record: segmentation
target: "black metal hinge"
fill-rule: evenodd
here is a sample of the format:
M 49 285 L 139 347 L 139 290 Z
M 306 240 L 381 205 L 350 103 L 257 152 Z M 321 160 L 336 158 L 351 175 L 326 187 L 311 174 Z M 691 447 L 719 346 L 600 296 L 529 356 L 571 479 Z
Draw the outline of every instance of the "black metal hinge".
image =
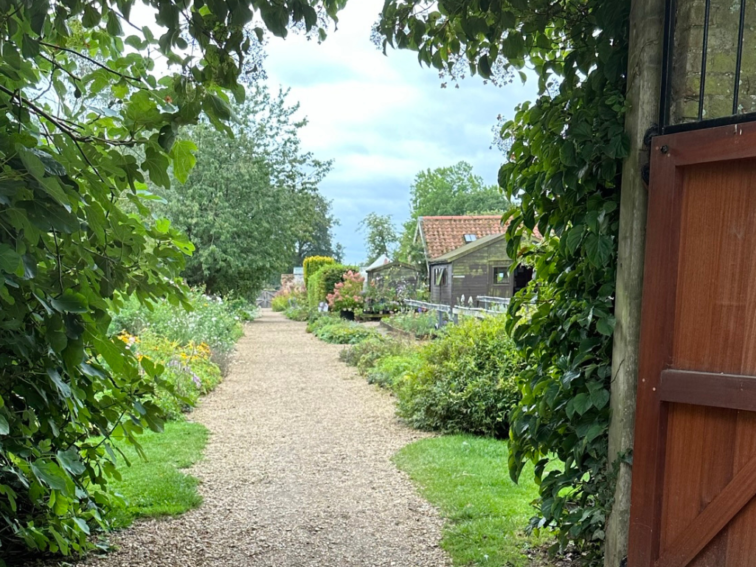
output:
M 650 153 L 654 137 L 660 134 L 659 128 L 657 124 L 653 124 L 645 133 L 643 138 L 643 142 L 645 150 L 645 160 L 640 167 L 640 174 L 644 184 L 647 189 L 650 181 Z

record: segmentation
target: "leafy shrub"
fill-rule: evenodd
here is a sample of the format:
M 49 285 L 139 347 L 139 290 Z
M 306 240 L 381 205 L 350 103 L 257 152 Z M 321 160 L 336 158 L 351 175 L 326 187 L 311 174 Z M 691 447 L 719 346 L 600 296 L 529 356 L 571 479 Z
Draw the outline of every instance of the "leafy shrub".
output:
M 157 335 L 152 330 L 148 330 L 138 338 L 123 332 L 119 337 L 137 356 L 140 360 L 144 357 L 149 358 L 153 363 L 162 365 L 165 369 L 156 385 L 154 394 L 146 397 L 149 401 L 154 402 L 168 419 L 179 419 L 195 405 L 200 396 L 209 393 L 222 381 L 222 375 L 219 366 L 212 361 L 210 347 L 205 343 L 198 344 L 191 342 L 184 345 Z
M 410 373 L 415 373 L 420 371 L 424 362 L 422 358 L 416 353 L 410 352 L 404 354 L 388 356 L 378 359 L 374 365 L 367 370 L 366 375 L 368 383 L 376 384 L 382 387 L 393 388 L 398 381 L 406 375 Z
M 280 295 L 282 296 L 274 296 L 271 301 L 271 307 L 274 312 L 284 312 L 289 306 L 289 297 Z
M 289 319 L 294 321 L 303 322 L 308 320 L 310 315 L 310 311 L 307 307 L 303 306 L 293 306 L 288 308 L 284 311 L 284 315 Z
M 199 291 L 195 290 L 186 295 L 192 309 L 188 311 L 165 301 L 156 302 L 151 310 L 138 302 L 133 296 L 125 300 L 123 308 L 112 320 L 110 330 L 115 334 L 125 331 L 131 335 L 141 335 L 148 329 L 156 335 L 176 342 L 180 345 L 205 343 L 210 346 L 214 354 L 221 355 L 229 353 L 243 333 L 241 322 L 252 317 L 255 310 L 247 302 L 236 300 L 228 302 L 220 298 L 212 298 L 204 295 Z
M 335 258 L 324 256 L 312 256 L 304 259 L 303 266 L 304 280 L 309 287 L 309 278 L 322 267 L 328 264 L 332 264 L 336 263 Z
M 311 316 L 308 321 L 307 332 L 314 333 L 323 328 L 328 326 L 342 324 L 342 321 L 339 317 L 328 314 L 317 313 Z
M 340 359 L 349 365 L 357 367 L 361 374 L 366 375 L 369 370 L 382 358 L 401 354 L 413 349 L 408 343 L 394 338 L 376 334 L 376 336 L 372 337 L 343 350 L 340 354 Z
M 423 429 L 451 432 L 467 432 L 504 438 L 508 432 L 510 415 L 519 399 L 519 395 L 514 378 L 522 366 L 522 360 L 512 341 L 505 332 L 506 316 L 462 320 L 460 324 L 447 326 L 438 339 L 423 346 L 420 351 L 421 364 L 414 370 L 404 375 L 396 384 L 399 415 L 414 426 Z
M 410 333 L 417 337 L 423 337 L 432 336 L 438 334 L 436 327 L 438 320 L 437 315 L 432 312 L 426 312 L 422 313 L 416 313 L 396 314 L 387 319 L 386 323 L 392 327 L 405 332 Z
M 323 341 L 334 344 L 356 344 L 369 338 L 377 336 L 378 332 L 357 323 L 351 322 L 339 322 L 335 324 L 322 325 L 313 331 L 314 335 Z

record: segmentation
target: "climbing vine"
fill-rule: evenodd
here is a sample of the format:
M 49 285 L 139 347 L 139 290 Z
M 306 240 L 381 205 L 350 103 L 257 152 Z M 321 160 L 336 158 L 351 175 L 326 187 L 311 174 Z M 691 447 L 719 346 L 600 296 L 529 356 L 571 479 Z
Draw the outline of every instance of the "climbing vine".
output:
M 388 0 L 377 28 L 386 46 L 417 50 L 419 61 L 453 77 L 464 62 L 470 73 L 494 80 L 519 74 L 523 81 L 534 74 L 540 90 L 536 100 L 519 106 L 514 117 L 503 123 L 501 133 L 509 148 L 508 161 L 500 169 L 499 182 L 507 196 L 519 201 L 507 234 L 510 255 L 536 267 L 536 278 L 530 289 L 511 302 L 509 330 L 529 363 L 519 378 L 523 399 L 512 418 L 509 465 L 512 478 L 518 479 L 527 460 L 535 461 L 540 490 L 539 515 L 532 521 L 532 528 L 555 528 L 561 547 L 572 542 L 595 558 L 603 545 L 605 515 L 612 501 L 607 444 L 611 358 L 621 164 L 629 149 L 624 124 L 629 2 L 592 0 Z M 533 231 L 543 236 L 538 245 L 530 245 Z M 546 470 L 546 463 L 558 459 L 557 467 Z

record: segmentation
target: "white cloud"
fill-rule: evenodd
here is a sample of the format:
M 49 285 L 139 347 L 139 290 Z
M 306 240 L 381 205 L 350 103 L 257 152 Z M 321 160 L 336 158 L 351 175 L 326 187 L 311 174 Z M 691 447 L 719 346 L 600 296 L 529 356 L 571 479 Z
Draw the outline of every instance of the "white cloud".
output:
M 488 183 L 495 183 L 502 156 L 496 149 L 491 150 L 492 128 L 498 115 L 512 116 L 516 104 L 534 96 L 533 86 L 515 84 L 499 89 L 476 78 L 463 81 L 460 88 L 441 89 L 436 71 L 420 67 L 413 52 L 389 51 L 387 57 L 370 42 L 371 29 L 382 7 L 382 0 L 351 0 L 340 16 L 339 28 L 321 45 L 294 34 L 285 40 L 274 39 L 269 42 L 266 67 L 271 87 L 291 87 L 291 100 L 300 101 L 302 114 L 308 116 L 309 124 L 301 134 L 304 146 L 320 158 L 335 160 L 334 170 L 321 186 L 322 192 L 333 201 L 335 214 L 342 220 L 336 238 L 346 247 L 346 261 L 357 262 L 366 259 L 361 236 L 357 229 L 360 220 L 371 211 L 393 214 L 397 224 L 407 219 L 409 188 L 416 173 L 424 169 L 448 165 L 466 159 Z

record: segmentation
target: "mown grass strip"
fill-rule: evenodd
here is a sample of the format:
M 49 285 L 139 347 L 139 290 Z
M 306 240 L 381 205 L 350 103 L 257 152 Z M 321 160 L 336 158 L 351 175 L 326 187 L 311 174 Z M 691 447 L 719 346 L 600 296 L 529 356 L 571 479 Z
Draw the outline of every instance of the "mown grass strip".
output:
M 533 566 L 533 559 L 524 555 L 528 550 L 542 546 L 546 541 L 544 537 L 528 536 L 523 532 L 534 512 L 531 502 L 538 496 L 537 486 L 532 480 L 532 467 L 524 471 L 519 485 L 512 482 L 508 475 L 506 442 L 486 438 L 457 435 L 420 440 L 405 447 L 396 454 L 395 463 L 417 484 L 422 495 L 439 509 L 446 520 L 443 537 L 441 544 L 451 556 L 455 566 Z
M 134 449 L 125 445 L 120 446 L 132 465 L 128 467 L 120 456 L 118 469 L 122 476 L 122 481 L 112 481 L 112 490 L 125 498 L 127 505 L 113 512 L 114 527 L 123 528 L 131 524 L 136 518 L 178 515 L 199 506 L 203 500 L 197 491 L 198 479 L 181 471 L 199 461 L 208 439 L 208 431 L 202 424 L 176 421 L 166 423 L 164 432 L 159 434 L 147 432 L 139 438 L 147 457 L 147 462 L 139 457 Z

